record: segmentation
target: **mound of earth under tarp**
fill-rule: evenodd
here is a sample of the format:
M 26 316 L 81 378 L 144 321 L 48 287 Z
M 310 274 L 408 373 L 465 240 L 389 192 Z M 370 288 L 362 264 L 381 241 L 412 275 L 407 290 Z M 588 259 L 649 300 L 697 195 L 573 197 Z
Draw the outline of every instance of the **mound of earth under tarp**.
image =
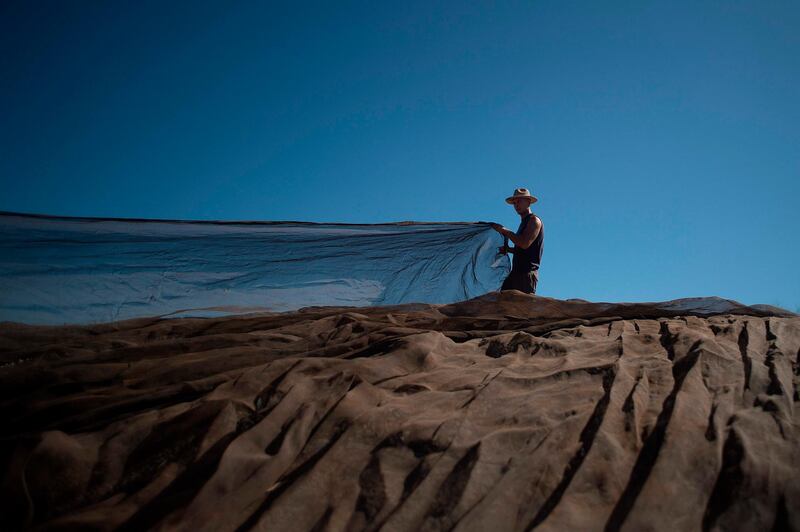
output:
M 800 354 L 800 317 L 779 309 L 708 298 L 637 304 L 554 300 L 515 292 L 496 292 L 456 304 L 355 308 L 310 307 L 296 312 L 217 318 L 141 319 L 82 327 L 41 327 L 0 323 L 0 388 L 2 488 L 0 510 L 6 530 L 38 526 L 43 529 L 324 530 L 800 530 L 800 444 L 798 438 L 798 358 Z

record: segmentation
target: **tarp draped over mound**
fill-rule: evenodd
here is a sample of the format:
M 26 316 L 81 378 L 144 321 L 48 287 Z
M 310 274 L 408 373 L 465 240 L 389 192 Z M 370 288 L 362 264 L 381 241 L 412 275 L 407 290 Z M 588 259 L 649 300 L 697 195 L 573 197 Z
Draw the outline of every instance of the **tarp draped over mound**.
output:
M 410 302 L 448 303 L 471 298 L 498 288 L 510 269 L 509 257 L 497 254 L 503 238 L 486 223 L 436 223 L 406 222 L 368 225 L 294 222 L 213 222 L 55 217 L 0 213 L 0 320 L 39 324 L 92 323 L 180 312 L 193 315 L 214 315 L 252 311 L 284 311 L 319 305 L 350 306 L 386 305 Z
M 654 303 L 597 303 L 559 300 L 506 290 L 447 305 L 415 304 L 351 309 L 320 307 L 298 312 L 254 317 L 168 320 L 142 319 L 122 323 L 56 328 L 0 324 L 0 460 L 0 511 L 5 530 L 172 530 L 177 532 L 334 530 L 361 531 L 711 531 L 800 531 L 800 445 L 797 358 L 800 348 L 800 317 L 718 299 L 696 299 Z

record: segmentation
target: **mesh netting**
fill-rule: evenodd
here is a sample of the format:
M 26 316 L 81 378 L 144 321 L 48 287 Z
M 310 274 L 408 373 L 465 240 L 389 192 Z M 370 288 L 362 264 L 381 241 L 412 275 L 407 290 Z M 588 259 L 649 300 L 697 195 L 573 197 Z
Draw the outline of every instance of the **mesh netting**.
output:
M 498 288 L 510 269 L 509 257 L 496 253 L 504 239 L 486 223 L 432 223 L 410 222 L 371 225 L 292 222 L 212 222 L 53 217 L 1 213 L 0 224 L 0 320 L 40 324 L 89 323 L 168 314 L 208 316 L 256 311 L 287 311 L 309 306 L 351 306 L 384 305 L 414 302 L 447 303 L 471 298 Z

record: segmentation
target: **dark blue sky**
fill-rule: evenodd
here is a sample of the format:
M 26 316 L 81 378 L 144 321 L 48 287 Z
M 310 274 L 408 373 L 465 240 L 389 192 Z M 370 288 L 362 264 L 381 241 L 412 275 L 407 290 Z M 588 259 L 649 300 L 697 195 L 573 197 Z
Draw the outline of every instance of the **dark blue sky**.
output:
M 86 216 L 375 222 L 406 220 L 447 221 L 496 221 L 515 229 L 519 218 L 503 200 L 515 187 L 526 186 L 541 198 L 533 209 L 545 221 L 546 237 L 539 294 L 611 301 L 655 300 L 711 295 L 800 309 L 797 197 L 800 192 L 800 5 L 797 1 L 517 2 L 480 6 L 473 2 L 334 3 L 164 2 L 51 2 L 3 3 L 0 7 L 0 61 L 3 73 L 0 127 L 0 210 Z

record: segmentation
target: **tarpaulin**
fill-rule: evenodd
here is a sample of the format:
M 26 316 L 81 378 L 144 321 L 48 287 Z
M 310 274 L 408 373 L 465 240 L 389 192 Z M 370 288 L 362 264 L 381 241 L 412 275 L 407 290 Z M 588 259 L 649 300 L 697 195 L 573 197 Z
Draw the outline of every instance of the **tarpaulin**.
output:
M 509 257 L 497 253 L 504 239 L 485 222 L 404 222 L 380 224 L 348 224 L 296 222 L 232 222 L 59 217 L 0 212 L 0 320 L 35 324 L 96 323 L 146 316 L 173 315 L 211 316 L 256 311 L 287 311 L 309 306 L 359 306 L 410 303 L 447 303 L 468 299 L 499 288 L 510 269 Z

